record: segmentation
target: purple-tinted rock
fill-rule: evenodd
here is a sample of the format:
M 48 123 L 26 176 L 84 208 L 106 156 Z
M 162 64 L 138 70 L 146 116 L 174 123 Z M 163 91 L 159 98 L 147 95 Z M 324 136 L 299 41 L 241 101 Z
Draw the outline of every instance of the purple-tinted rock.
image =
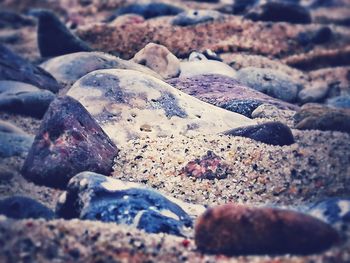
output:
M 112 172 L 112 167 L 114 159 L 118 153 L 118 149 L 87 111 L 79 102 L 70 97 L 66 96 L 53 101 L 45 115 L 22 169 L 22 173 L 25 178 L 37 184 L 61 188 L 65 187 L 71 177 L 80 172 L 85 171 L 90 171 L 108 175 Z
M 225 109 L 251 117 L 251 113 L 259 106 L 262 104 L 271 104 L 276 106 L 281 109 L 297 110 L 299 107 L 294 105 L 274 98 L 241 84 L 235 80 L 229 77 L 213 74 L 208 75 L 200 75 L 196 76 L 175 78 L 167 81 L 169 84 L 178 89 L 203 101 L 207 102 Z
M 48 73 L 44 70 L 32 64 L 19 56 L 15 54 L 10 50 L 4 46 L 0 44 L 0 80 L 13 80 L 30 84 L 40 88 L 49 90 L 55 93 L 60 89 L 60 86 L 54 78 Z
M 290 145 L 294 143 L 294 138 L 292 133 L 289 127 L 284 124 L 280 122 L 268 122 L 266 123 L 244 127 L 231 130 L 224 133 L 225 135 L 246 137 L 258 141 L 268 144 L 282 146 L 286 145 Z

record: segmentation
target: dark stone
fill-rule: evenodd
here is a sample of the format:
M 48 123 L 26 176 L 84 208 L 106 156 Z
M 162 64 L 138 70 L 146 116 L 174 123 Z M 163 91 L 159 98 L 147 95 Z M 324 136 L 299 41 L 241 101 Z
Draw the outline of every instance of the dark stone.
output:
M 350 95 L 343 95 L 345 96 L 340 96 L 328 99 L 327 101 L 327 105 L 333 107 L 337 108 L 350 109 Z
M 237 100 L 231 101 L 227 103 L 222 104 L 221 107 L 230 111 L 232 111 L 243 115 L 247 117 L 251 118 L 252 112 L 258 107 L 263 104 L 263 102 L 258 100 L 250 99 L 246 100 Z
M 27 197 L 21 196 L 13 196 L 5 199 L 0 200 L 0 214 L 4 215 L 11 218 L 18 219 L 26 219 L 31 218 L 36 219 L 40 218 L 49 219 L 55 219 L 55 213 L 47 207 L 35 200 Z
M 56 97 L 52 92 L 45 90 L 41 90 L 35 87 L 28 84 L 19 82 L 11 81 L 0 81 L 0 111 L 20 114 L 37 118 L 42 118 L 48 108 L 50 104 Z
M 332 30 L 328 27 L 323 27 L 313 32 L 302 32 L 298 34 L 298 42 L 302 45 L 307 46 L 305 45 L 316 44 L 322 44 L 326 43 L 331 40 L 331 39 L 333 35 Z
M 77 217 L 86 220 L 96 220 L 106 222 L 113 222 L 120 224 L 134 225 L 138 228 L 151 233 L 160 233 L 160 232 L 182 236 L 183 227 L 188 227 L 192 226 L 192 220 L 180 206 L 155 191 L 134 183 L 130 183 L 106 177 L 99 174 L 88 172 L 83 172 L 72 178 L 69 182 L 66 193 L 64 193 L 57 205 L 57 214 L 63 218 L 68 219 Z
M 290 145 L 294 143 L 294 138 L 292 133 L 289 127 L 280 122 L 268 122 L 261 124 L 255 125 L 239 128 L 224 132 L 225 135 L 236 136 L 246 137 L 254 140 L 268 144 L 282 146 L 286 145 Z
M 113 162 L 118 153 L 117 148 L 83 106 L 71 97 L 65 96 L 52 102 L 47 112 L 44 117 L 38 132 L 22 169 L 23 176 L 27 179 L 41 185 L 60 188 L 64 188 L 71 177 L 80 172 L 85 171 L 91 171 L 109 175 L 112 171 Z
M 253 9 L 245 15 L 245 17 L 254 21 L 263 21 L 280 22 L 284 22 L 306 24 L 311 23 L 311 17 L 309 11 L 305 8 L 294 3 L 284 2 L 267 2 Z
M 235 0 L 233 4 L 233 14 L 241 14 L 245 12 L 250 8 L 256 5 L 259 1 L 257 0 Z
M 26 156 L 33 142 L 33 137 L 25 135 L 12 133 L 4 132 L 0 132 L 0 157 L 3 158 L 15 156 L 19 156 L 24 157 Z
M 292 211 L 270 208 L 256 208 L 233 204 L 227 204 L 209 209 L 197 220 L 195 231 L 195 241 L 199 250 L 208 253 L 229 255 L 280 254 L 311 254 L 323 251 L 338 243 L 340 239 L 336 231 L 329 225 L 317 219 L 310 216 Z
M 179 14 L 173 19 L 172 23 L 173 25 L 182 26 L 188 26 L 195 25 L 201 23 L 212 21 L 220 17 L 220 13 L 218 11 L 208 10 L 191 10 L 189 11 L 185 11 Z
M 33 26 L 35 25 L 35 21 L 34 20 L 19 14 L 18 13 L 6 10 L 1 10 L 0 13 L 0 28 L 16 28 L 14 29 L 20 28 L 24 26 Z
M 33 15 L 37 16 L 39 20 L 38 31 L 38 40 L 39 50 L 42 57 L 51 57 L 56 56 L 83 51 L 92 51 L 92 49 L 84 42 L 72 33 L 59 19 L 53 12 L 46 10 L 36 10 Z
M 155 3 L 141 4 L 137 4 L 139 3 L 132 4 L 119 8 L 108 20 L 108 21 L 112 21 L 113 20 L 117 17 L 121 15 L 128 14 L 136 14 L 142 16 L 146 19 L 148 19 L 161 16 L 169 16 L 176 15 L 184 11 L 183 10 L 183 9 L 166 3 L 156 2 Z
M 12 80 L 26 83 L 31 84 L 39 88 L 49 90 L 55 93 L 59 92 L 60 86 L 54 78 L 48 73 L 44 70 L 39 67 L 35 66 L 29 62 L 17 55 L 4 46 L 0 44 L 0 80 Z

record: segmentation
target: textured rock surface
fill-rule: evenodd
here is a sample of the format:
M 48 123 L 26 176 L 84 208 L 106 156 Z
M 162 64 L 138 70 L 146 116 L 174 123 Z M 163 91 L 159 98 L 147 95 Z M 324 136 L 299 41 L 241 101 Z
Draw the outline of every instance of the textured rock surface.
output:
M 286 253 L 297 254 L 310 254 L 322 251 L 337 243 L 339 238 L 337 232 L 328 225 L 312 217 L 295 212 L 270 208 L 254 208 L 231 204 L 210 208 L 197 220 L 195 238 L 197 246 L 200 250 L 211 253 L 231 255 L 244 254 L 282 254 Z
M 162 81 L 151 76 L 134 71 L 128 70 L 99 70 L 86 75 L 74 84 L 67 94 L 75 98 L 82 103 L 82 104 L 98 122 L 108 135 L 119 145 L 124 145 L 129 139 L 150 137 L 151 138 L 164 137 L 179 134 L 185 135 L 206 134 L 211 134 L 224 131 L 231 128 L 254 124 L 254 121 L 238 114 L 221 109 L 192 97 L 174 88 Z
M 27 154 L 33 142 L 33 137 L 31 136 L 13 133 L 4 132 L 0 132 L 0 157 L 4 158 L 7 157 L 18 156 L 25 157 Z
M 55 100 L 50 106 L 42 122 L 22 169 L 23 176 L 27 179 L 41 185 L 60 188 L 65 187 L 70 178 L 80 171 L 91 171 L 101 173 L 107 175 L 111 172 L 114 159 L 118 152 L 117 148 L 99 126 L 82 105 L 70 97 L 66 96 Z

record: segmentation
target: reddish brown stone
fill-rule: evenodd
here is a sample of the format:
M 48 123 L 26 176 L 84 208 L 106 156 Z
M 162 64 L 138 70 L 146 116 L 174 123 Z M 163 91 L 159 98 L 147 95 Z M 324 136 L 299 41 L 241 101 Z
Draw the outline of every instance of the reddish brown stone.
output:
M 228 204 L 209 209 L 198 219 L 195 230 L 195 239 L 198 249 L 204 252 L 230 255 L 249 254 L 282 254 L 286 253 L 299 254 L 308 254 L 320 252 L 330 247 L 338 242 L 339 238 L 337 232 L 327 224 L 322 222 L 317 219 L 307 215 L 291 211 L 271 208 L 255 208 L 232 204 Z

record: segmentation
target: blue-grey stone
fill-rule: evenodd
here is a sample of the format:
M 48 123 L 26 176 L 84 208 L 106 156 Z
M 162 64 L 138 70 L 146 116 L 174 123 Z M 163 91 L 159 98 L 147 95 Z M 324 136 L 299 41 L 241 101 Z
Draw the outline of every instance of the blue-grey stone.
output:
M 328 99 L 327 101 L 327 105 L 337 108 L 339 108 L 350 109 L 350 95 L 346 95 L 344 96 L 340 96 Z
M 0 157 L 3 158 L 15 156 L 19 156 L 24 157 L 26 156 L 33 142 L 34 138 L 31 136 L 24 135 L 20 134 L 16 134 L 4 132 L 0 132 Z

